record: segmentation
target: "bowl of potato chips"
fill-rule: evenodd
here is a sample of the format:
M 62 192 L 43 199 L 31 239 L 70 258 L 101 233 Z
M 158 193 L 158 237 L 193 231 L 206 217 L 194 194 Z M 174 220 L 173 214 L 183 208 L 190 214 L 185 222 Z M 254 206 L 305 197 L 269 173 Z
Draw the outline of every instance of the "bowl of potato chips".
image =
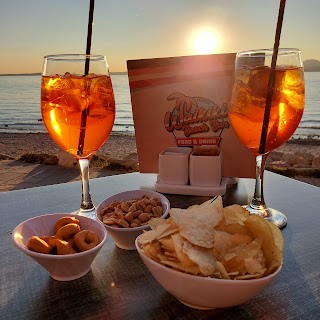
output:
M 151 230 L 144 233 L 136 239 L 137 250 L 144 263 L 159 284 L 166 290 L 186 305 L 198 309 L 209 309 L 230 307 L 241 304 L 251 299 L 258 294 L 272 282 L 281 270 L 282 264 L 283 239 L 280 229 L 258 215 L 250 215 L 248 211 L 239 205 L 234 205 L 223 208 L 221 196 L 214 201 L 210 200 L 200 205 L 195 205 L 186 209 L 170 208 L 170 218 L 166 219 L 156 218 L 149 222 Z

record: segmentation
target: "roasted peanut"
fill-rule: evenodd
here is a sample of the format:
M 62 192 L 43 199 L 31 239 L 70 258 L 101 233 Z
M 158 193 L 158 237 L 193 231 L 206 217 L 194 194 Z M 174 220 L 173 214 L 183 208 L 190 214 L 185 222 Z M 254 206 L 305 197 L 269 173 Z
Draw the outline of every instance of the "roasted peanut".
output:
M 150 198 L 144 195 L 139 199 L 135 199 L 124 201 L 114 201 L 109 205 L 101 210 L 101 214 L 102 220 L 105 224 L 113 227 L 122 228 L 134 228 L 143 225 L 147 224 L 150 219 L 161 216 L 163 212 L 161 205 L 161 201 L 157 198 Z
M 115 220 L 114 219 L 110 220 L 112 219 L 106 219 L 102 221 L 104 222 L 103 223 L 107 225 L 110 225 L 111 226 L 115 224 Z
M 129 213 L 129 206 L 125 203 L 121 203 L 121 207 L 122 211 L 127 213 L 128 211 Z
M 131 223 L 130 226 L 132 228 L 138 227 L 141 226 L 136 223 Z
M 133 217 L 136 218 L 142 213 L 144 212 L 142 210 L 138 210 L 133 212 Z
M 135 205 L 137 209 L 137 210 L 141 210 L 145 209 L 141 206 L 140 201 L 139 201 L 135 203 Z
M 115 213 L 119 219 L 124 219 L 124 214 L 122 210 L 118 208 L 115 208 L 114 213 L 115 211 Z
M 140 201 L 139 202 L 140 207 L 141 205 L 141 207 L 143 211 L 146 206 L 146 203 L 142 200 Z
M 145 213 L 149 213 L 153 211 L 152 210 L 153 206 L 150 204 L 149 206 L 148 204 L 144 210 Z
M 113 208 L 117 206 L 118 204 L 118 202 L 117 201 L 113 201 L 109 206 L 111 208 Z
M 153 207 L 152 210 L 152 214 L 157 217 L 159 216 L 158 212 L 156 207 Z
M 154 207 L 156 207 L 158 205 L 154 198 L 151 198 L 150 200 L 150 204 Z
M 128 228 L 130 226 L 128 222 L 126 220 L 122 219 L 118 219 L 116 222 L 117 224 L 125 228 Z
M 161 205 L 157 205 L 159 206 L 155 207 L 157 214 L 157 216 L 162 216 L 163 212 L 162 206 Z
M 129 208 L 134 202 L 134 200 L 129 200 L 131 201 L 126 201 L 125 203 Z
M 134 217 L 133 218 L 133 213 L 132 212 L 128 212 L 124 217 L 126 221 L 131 222 L 132 221 Z
M 147 198 L 145 198 L 142 200 L 146 206 L 150 204 L 150 200 Z
M 102 209 L 101 213 L 102 217 L 103 215 L 113 211 L 111 209 L 110 207 L 105 207 L 107 208 Z
M 138 218 L 141 222 L 145 222 L 150 220 L 150 216 L 149 214 L 144 212 L 145 213 L 141 213 L 138 217 Z
M 161 204 L 157 206 L 156 205 L 157 212 L 158 210 L 158 215 L 161 216 L 163 215 L 163 210 Z
M 112 227 L 117 228 L 121 228 L 123 227 L 117 224 L 113 224 Z
M 134 219 L 131 221 L 131 225 L 134 224 L 138 224 L 136 225 L 141 226 L 141 221 L 138 219 Z

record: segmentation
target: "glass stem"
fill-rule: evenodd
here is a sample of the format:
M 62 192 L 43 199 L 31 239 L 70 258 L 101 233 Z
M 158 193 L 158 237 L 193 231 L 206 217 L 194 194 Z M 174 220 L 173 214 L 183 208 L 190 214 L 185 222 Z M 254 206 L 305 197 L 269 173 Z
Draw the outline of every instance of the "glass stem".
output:
M 94 207 L 91 198 L 90 192 L 89 175 L 89 161 L 90 160 L 82 158 L 84 159 L 79 159 L 79 163 L 81 172 L 82 182 L 82 199 L 80 209 L 82 211 L 91 211 Z
M 268 208 L 265 203 L 264 199 L 263 190 L 263 186 L 264 170 L 266 161 L 268 154 L 269 153 L 262 155 L 260 155 L 256 156 L 256 172 L 255 189 L 253 198 L 249 206 L 251 208 L 260 212 L 258 214 L 264 217 L 268 217 L 270 214 Z

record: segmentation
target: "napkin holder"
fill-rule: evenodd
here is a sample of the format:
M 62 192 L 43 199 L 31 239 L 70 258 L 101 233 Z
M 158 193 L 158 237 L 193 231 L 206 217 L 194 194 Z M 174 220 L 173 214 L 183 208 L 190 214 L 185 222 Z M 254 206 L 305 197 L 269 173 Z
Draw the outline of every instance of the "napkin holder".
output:
M 159 174 L 155 186 L 155 190 L 162 193 L 206 196 L 223 195 L 225 194 L 227 185 L 237 183 L 237 179 L 230 179 L 221 176 L 222 151 L 217 146 L 213 147 L 182 148 L 180 147 L 166 149 L 159 154 Z M 173 177 L 168 177 L 169 172 Z

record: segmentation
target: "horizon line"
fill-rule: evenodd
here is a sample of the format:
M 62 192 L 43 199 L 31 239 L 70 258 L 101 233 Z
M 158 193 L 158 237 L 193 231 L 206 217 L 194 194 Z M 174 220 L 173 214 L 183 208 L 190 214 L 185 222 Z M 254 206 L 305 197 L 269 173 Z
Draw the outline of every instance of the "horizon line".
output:
M 39 72 L 32 72 L 28 73 L 0 73 L 0 76 L 7 76 L 32 75 L 40 75 L 43 73 Z M 314 66 L 304 66 L 305 72 L 312 71 L 320 71 L 320 66 L 318 65 Z M 110 72 L 110 74 L 128 74 L 128 71 L 113 71 L 115 72 Z M 303 65 L 306 61 L 315 61 L 320 62 L 320 60 L 314 59 L 308 59 L 303 61 Z
M 11 76 L 28 75 L 40 75 L 43 73 L 39 72 L 36 72 L 32 73 L 0 73 L 0 76 Z M 129 72 L 125 71 L 120 71 L 116 72 L 110 72 L 110 74 L 126 74 Z

